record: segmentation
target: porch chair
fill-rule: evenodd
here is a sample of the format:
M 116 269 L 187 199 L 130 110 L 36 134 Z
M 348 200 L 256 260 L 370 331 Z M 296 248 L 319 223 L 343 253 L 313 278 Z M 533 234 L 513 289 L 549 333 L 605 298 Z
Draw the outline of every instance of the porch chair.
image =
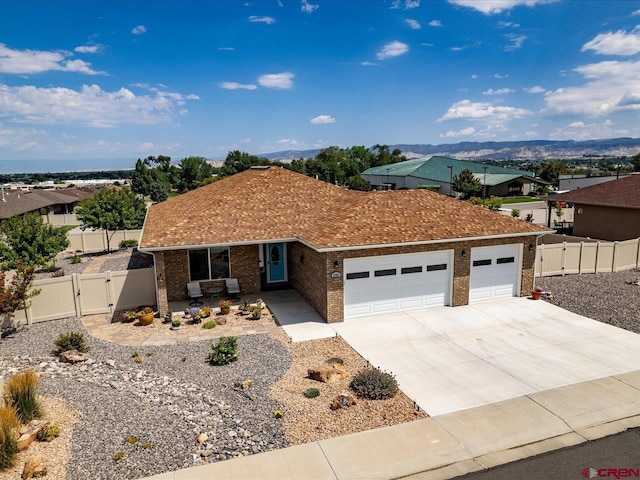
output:
M 204 303 L 197 299 L 204 296 L 203 290 L 200 287 L 200 283 L 197 281 L 187 283 L 188 296 L 194 300 L 188 304 L 194 306 L 199 306 Z
M 227 293 L 231 295 L 238 294 L 240 294 L 240 288 L 239 283 L 237 278 L 231 278 L 229 279 L 225 279 Z

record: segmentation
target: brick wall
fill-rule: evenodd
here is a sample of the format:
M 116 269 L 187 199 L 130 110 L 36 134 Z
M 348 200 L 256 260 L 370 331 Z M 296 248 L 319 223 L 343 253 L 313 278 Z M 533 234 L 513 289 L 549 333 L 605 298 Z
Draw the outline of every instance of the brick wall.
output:
M 259 245 L 248 245 L 246 246 L 238 246 L 230 247 L 230 265 L 232 278 L 238 278 L 241 289 L 241 294 L 252 294 L 261 292 L 261 286 L 259 264 Z
M 288 252 L 288 265 L 289 281 L 291 285 L 323 318 L 327 319 L 327 293 L 326 280 L 327 276 L 326 261 L 326 254 L 320 253 L 300 243 L 295 242 L 287 244 Z M 303 262 L 300 260 L 304 254 Z
M 167 290 L 166 281 L 167 279 L 165 263 L 164 252 L 156 252 L 154 256 L 155 257 L 156 275 L 158 276 L 157 289 L 157 297 L 158 309 L 161 315 L 165 313 L 169 310 Z
M 167 298 L 168 301 L 175 301 L 188 299 L 186 285 L 189 280 L 188 265 L 188 254 L 187 250 L 175 250 L 162 252 L 164 256 L 165 281 Z

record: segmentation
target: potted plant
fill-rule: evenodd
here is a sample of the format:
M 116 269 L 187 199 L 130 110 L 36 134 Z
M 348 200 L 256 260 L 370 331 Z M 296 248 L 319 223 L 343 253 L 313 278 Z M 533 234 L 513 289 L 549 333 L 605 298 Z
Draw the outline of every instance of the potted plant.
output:
M 180 328 L 181 322 L 179 318 L 176 318 L 171 321 L 171 327 L 169 327 L 173 330 L 177 330 Z
M 535 287 L 537 288 L 532 289 L 531 294 L 533 300 L 538 300 L 541 298 L 542 290 L 542 289 Z
M 240 307 L 240 313 L 243 315 L 248 315 L 251 313 L 250 310 L 251 307 L 249 303 L 246 299 L 243 299 L 242 303 Z
M 231 308 L 232 301 L 228 299 L 224 299 L 226 300 L 221 300 L 217 303 L 220 308 L 221 314 L 225 315 L 229 313 Z
M 190 319 L 191 317 L 190 308 L 188 307 L 184 309 L 184 313 L 183 318 L 186 319 Z
M 138 320 L 141 325 L 149 325 L 153 323 L 154 315 L 154 311 L 152 307 L 144 307 L 144 308 L 138 311 L 137 316 Z
M 137 317 L 137 312 L 132 310 L 130 310 L 122 313 L 121 322 L 124 323 L 130 323 L 134 321 Z
M 171 323 L 173 315 L 172 311 L 170 309 L 166 312 L 168 313 L 165 313 L 163 323 Z
M 258 298 L 256 301 L 256 305 L 252 307 L 251 312 L 251 319 L 253 320 L 257 320 L 261 318 L 262 309 L 263 305 L 262 303 L 262 299 Z

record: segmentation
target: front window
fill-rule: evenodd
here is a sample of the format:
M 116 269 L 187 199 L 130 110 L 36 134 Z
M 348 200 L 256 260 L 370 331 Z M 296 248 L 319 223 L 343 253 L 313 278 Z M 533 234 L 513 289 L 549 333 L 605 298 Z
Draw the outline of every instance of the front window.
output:
M 191 281 L 208 280 L 226 278 L 230 278 L 229 257 L 229 249 L 225 247 L 215 247 L 206 249 L 189 250 L 189 268 Z

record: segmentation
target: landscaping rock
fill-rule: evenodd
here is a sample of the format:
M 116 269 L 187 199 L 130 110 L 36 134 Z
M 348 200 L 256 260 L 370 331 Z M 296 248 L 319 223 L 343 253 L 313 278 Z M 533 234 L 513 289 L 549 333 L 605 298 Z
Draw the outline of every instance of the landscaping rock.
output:
M 42 462 L 42 457 L 38 456 L 38 457 L 29 458 L 25 463 L 21 477 L 22 479 L 26 479 L 33 478 L 36 468 L 40 467 Z
M 354 396 L 348 393 L 342 393 L 333 400 L 330 409 L 335 410 L 342 408 L 348 408 L 357 404 L 356 400 Z
M 308 376 L 312 379 L 324 383 L 329 383 L 346 378 L 347 377 L 347 373 L 345 369 L 342 365 L 335 363 L 330 364 L 326 364 L 315 368 L 308 369 Z
M 88 360 L 88 356 L 86 354 L 78 352 L 77 350 L 70 350 L 60 354 L 59 359 L 60 363 L 67 363 L 74 364 L 84 362 Z
M 198 437 L 198 443 L 202 445 L 203 444 L 209 439 L 208 435 L 205 433 L 201 433 Z
M 251 379 L 249 379 L 242 382 L 236 382 L 234 385 L 235 388 L 239 388 L 243 390 L 248 390 L 253 384 L 253 380 Z
M 18 439 L 17 444 L 19 450 L 21 451 L 25 450 L 35 441 L 40 430 L 41 426 L 37 425 L 39 426 L 31 428 L 26 433 L 22 433 Z

